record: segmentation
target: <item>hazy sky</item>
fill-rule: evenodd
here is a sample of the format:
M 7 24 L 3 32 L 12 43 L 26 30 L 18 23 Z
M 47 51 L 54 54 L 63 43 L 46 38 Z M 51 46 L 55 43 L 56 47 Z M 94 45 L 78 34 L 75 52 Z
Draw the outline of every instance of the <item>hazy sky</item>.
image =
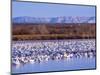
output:
M 91 16 L 95 16 L 95 6 L 86 6 L 72 5 L 68 5 L 54 4 L 39 3 L 25 2 L 19 2 L 13 1 L 12 4 L 12 17 L 28 16 L 35 17 L 55 17 L 59 16 L 57 17 L 62 16 L 84 16 L 88 17 Z

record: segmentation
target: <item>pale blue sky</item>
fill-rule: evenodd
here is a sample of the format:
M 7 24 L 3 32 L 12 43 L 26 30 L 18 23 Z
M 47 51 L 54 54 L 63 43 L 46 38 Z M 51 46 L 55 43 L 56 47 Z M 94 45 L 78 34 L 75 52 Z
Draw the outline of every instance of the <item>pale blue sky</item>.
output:
M 62 16 L 87 16 L 85 17 L 95 16 L 95 6 L 85 6 L 73 5 L 69 5 L 65 4 L 67 5 L 61 4 L 55 4 L 41 3 L 36 3 L 32 2 L 34 3 L 30 2 L 19 2 L 13 1 L 12 4 L 12 17 L 28 16 L 35 17 L 55 17 L 59 16 L 57 17 Z

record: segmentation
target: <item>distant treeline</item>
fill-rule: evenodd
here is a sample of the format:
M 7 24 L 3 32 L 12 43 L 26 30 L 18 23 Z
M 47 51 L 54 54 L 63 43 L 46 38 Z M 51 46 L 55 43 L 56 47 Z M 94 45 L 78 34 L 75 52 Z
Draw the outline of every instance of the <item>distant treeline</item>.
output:
M 37 24 L 21 24 L 21 23 L 19 24 L 13 23 L 12 30 L 12 39 L 15 40 L 43 40 L 58 39 L 85 39 L 83 38 L 88 39 L 97 37 L 96 36 L 96 24 L 94 23 L 63 23 L 47 24 L 44 23 L 40 24 L 35 23 Z

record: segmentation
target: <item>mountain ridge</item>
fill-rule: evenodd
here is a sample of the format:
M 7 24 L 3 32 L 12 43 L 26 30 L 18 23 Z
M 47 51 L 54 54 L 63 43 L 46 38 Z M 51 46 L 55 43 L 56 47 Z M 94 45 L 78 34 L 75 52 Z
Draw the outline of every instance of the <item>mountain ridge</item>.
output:
M 75 17 L 67 16 L 69 17 L 64 16 L 58 17 L 30 17 L 26 16 L 22 16 L 20 17 L 16 17 L 12 18 L 12 22 L 15 23 L 95 23 L 95 19 L 97 19 L 93 16 L 89 17 Z

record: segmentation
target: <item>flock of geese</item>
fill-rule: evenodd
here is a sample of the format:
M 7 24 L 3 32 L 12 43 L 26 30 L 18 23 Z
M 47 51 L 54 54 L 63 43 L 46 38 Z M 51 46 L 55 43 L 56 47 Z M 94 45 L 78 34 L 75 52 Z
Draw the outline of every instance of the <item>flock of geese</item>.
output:
M 81 58 L 85 57 L 87 58 L 91 58 L 96 56 L 95 40 L 58 40 L 60 41 L 54 40 L 44 40 L 42 41 L 13 41 L 12 46 L 12 65 L 19 65 L 29 63 L 33 64 L 34 63 L 39 63 L 51 60 L 64 60 L 74 58 Z

